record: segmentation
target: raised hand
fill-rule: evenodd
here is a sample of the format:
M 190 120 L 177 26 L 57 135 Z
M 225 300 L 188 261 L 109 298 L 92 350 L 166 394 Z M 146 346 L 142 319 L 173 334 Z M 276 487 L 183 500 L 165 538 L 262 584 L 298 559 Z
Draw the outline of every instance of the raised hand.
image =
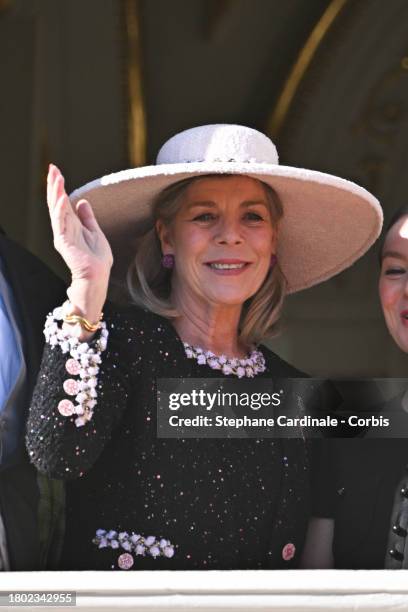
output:
M 113 262 L 112 252 L 109 244 L 96 219 L 91 206 L 87 200 L 82 199 L 73 207 L 65 190 L 64 183 L 64 178 L 57 166 L 50 164 L 47 181 L 47 199 L 54 239 L 54 246 L 63 258 L 71 272 L 73 283 L 77 281 L 94 283 L 100 279 L 107 282 Z
M 90 204 L 87 200 L 81 200 L 73 207 L 66 193 L 64 186 L 64 179 L 59 169 L 54 165 L 50 165 L 47 182 L 47 200 L 54 238 L 54 246 L 63 258 L 71 272 L 72 282 L 67 291 L 71 304 L 71 312 L 81 315 L 91 322 L 98 322 L 106 297 L 113 258 L 110 246 L 96 219 Z M 91 338 L 93 334 L 83 330 L 77 326 L 68 326 L 71 331 L 85 341 Z

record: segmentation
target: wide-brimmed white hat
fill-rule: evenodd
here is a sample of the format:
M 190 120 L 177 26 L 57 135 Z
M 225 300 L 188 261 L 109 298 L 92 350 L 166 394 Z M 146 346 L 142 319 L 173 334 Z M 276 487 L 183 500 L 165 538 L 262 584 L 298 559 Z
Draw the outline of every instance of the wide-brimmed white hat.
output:
M 287 280 L 289 292 L 295 292 L 326 280 L 348 267 L 366 252 L 380 234 L 383 216 L 379 201 L 364 188 L 350 181 L 328 174 L 307 169 L 279 165 L 276 147 L 268 137 L 256 130 L 238 125 L 218 124 L 197 127 L 183 131 L 168 140 L 159 151 L 155 165 L 134 168 L 110 174 L 89 183 L 74 191 L 70 196 L 73 204 L 81 198 L 89 199 L 101 227 L 110 241 L 115 259 L 118 253 L 122 268 L 131 262 L 136 236 L 152 225 L 151 204 L 157 194 L 166 187 L 185 178 L 208 174 L 238 174 L 252 177 L 270 185 L 278 194 L 283 204 L 284 215 L 279 228 L 277 255 L 280 266 Z

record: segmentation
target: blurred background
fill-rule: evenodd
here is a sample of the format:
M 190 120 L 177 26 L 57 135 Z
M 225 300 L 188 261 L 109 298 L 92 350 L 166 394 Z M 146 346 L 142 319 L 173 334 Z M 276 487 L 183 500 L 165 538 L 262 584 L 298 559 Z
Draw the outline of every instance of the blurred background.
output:
M 373 192 L 382 202 L 387 220 L 394 209 L 406 201 L 408 190 L 408 0 L 67 0 L 0 0 L 0 222 L 8 234 L 63 275 L 65 267 L 53 249 L 45 197 L 45 177 L 50 160 L 62 168 L 69 191 L 98 176 L 132 166 L 153 163 L 160 145 L 170 136 L 185 128 L 208 123 L 241 123 L 264 131 L 276 142 L 282 164 L 309 167 L 354 180 Z M 352 267 L 332 280 L 288 298 L 281 334 L 269 346 L 300 369 L 319 376 L 370 377 L 407 376 L 407 357 L 395 348 L 385 329 L 377 296 L 378 246 Z

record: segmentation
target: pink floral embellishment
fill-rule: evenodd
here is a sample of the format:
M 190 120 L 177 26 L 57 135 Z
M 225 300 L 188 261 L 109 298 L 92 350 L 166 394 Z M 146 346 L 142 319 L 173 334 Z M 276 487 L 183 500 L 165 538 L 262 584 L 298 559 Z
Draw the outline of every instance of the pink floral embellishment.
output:
M 58 410 L 60 414 L 66 417 L 71 416 L 74 412 L 74 406 L 72 402 L 70 400 L 64 399 L 59 402 L 58 406 Z
M 215 359 L 211 358 L 209 358 L 208 361 L 208 365 L 213 369 L 221 369 L 222 367 L 220 363 Z
M 99 365 L 102 361 L 101 354 L 107 347 L 107 339 L 109 334 L 105 321 L 100 322 L 100 335 L 94 347 L 85 342 L 80 342 L 78 338 L 72 335 L 59 325 L 67 311 L 68 301 L 63 306 L 55 309 L 47 317 L 44 329 L 45 339 L 52 348 L 59 346 L 63 354 L 68 353 L 65 369 L 72 376 L 78 376 L 80 380 L 70 378 L 63 383 L 63 389 L 67 395 L 76 396 L 77 405 L 73 410 L 69 402 L 60 404 L 58 410 L 65 416 L 70 416 L 75 412 L 78 416 L 74 422 L 77 427 L 83 426 L 93 418 L 93 408 L 96 404 L 97 392 L 97 375 L 99 371 Z
M 150 556 L 154 558 L 161 556 L 169 558 L 173 557 L 175 553 L 174 547 L 169 540 L 163 538 L 159 539 L 152 535 L 145 537 L 138 534 L 125 532 L 118 532 L 114 530 L 107 531 L 104 529 L 96 529 L 96 536 L 91 541 L 100 548 L 109 548 L 116 549 L 121 548 L 126 551 L 118 557 L 118 564 L 121 569 L 128 569 L 134 564 L 134 558 L 130 553 L 136 556 Z
M 122 553 L 118 558 L 118 565 L 120 569 L 128 570 L 129 569 L 133 566 L 134 562 L 133 556 L 129 553 Z
M 282 557 L 284 561 L 289 561 L 295 556 L 296 548 L 294 544 L 292 543 L 288 543 L 283 547 L 282 552 Z
M 77 375 L 80 373 L 81 367 L 80 363 L 76 360 L 72 358 L 71 358 L 69 359 L 68 359 L 65 365 L 67 372 L 72 375 Z
M 69 395 L 77 395 L 79 391 L 79 383 L 73 379 L 68 379 L 64 381 L 63 386 L 65 392 Z

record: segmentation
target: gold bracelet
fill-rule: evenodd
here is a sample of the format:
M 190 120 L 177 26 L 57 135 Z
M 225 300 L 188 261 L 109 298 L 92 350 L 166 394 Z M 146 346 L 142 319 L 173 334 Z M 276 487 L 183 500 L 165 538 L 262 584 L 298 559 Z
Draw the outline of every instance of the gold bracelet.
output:
M 85 318 L 79 315 L 73 314 L 64 314 L 63 321 L 69 324 L 75 324 L 79 323 L 82 328 L 89 332 L 96 332 L 101 326 L 100 322 L 104 316 L 102 312 L 98 321 L 94 324 L 90 322 Z M 64 306 L 69 305 L 73 306 L 68 302 L 64 302 Z

